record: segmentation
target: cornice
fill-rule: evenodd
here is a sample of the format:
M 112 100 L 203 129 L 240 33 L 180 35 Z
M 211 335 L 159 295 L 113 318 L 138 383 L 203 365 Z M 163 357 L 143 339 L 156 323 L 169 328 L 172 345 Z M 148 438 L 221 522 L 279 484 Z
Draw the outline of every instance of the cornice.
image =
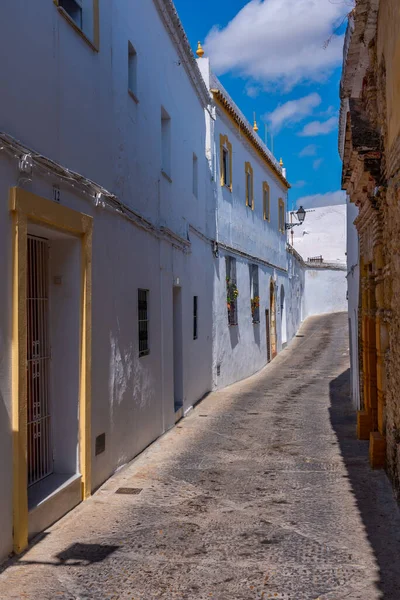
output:
M 286 189 L 290 189 L 291 186 L 283 175 L 282 171 L 275 159 L 271 158 L 270 153 L 263 142 L 261 140 L 254 132 L 249 122 L 241 114 L 237 109 L 237 108 L 223 92 L 222 90 L 214 88 L 210 90 L 216 103 L 225 112 L 239 129 L 241 134 L 245 136 L 247 140 L 277 178 L 284 186 Z

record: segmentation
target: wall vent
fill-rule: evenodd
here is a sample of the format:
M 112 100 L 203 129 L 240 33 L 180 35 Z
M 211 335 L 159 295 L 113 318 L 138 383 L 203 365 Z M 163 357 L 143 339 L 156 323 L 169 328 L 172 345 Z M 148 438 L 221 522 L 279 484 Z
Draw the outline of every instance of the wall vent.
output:
M 217 364 L 217 376 L 220 376 L 221 369 L 221 365 L 219 364 Z

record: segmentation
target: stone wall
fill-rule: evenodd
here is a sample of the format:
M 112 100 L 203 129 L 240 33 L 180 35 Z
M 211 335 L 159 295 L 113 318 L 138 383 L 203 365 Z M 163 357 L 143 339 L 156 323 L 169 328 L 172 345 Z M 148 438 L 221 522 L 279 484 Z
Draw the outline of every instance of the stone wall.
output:
M 343 187 L 358 208 L 358 216 L 355 221 L 360 243 L 360 269 L 361 321 L 359 345 L 361 359 L 359 367 L 362 409 L 358 414 L 358 437 L 370 440 L 370 460 L 373 467 L 386 466 L 396 491 L 400 498 L 400 375 L 400 246 L 398 233 L 400 225 L 400 6 L 398 0 L 358 0 L 353 15 L 353 33 L 345 59 L 341 90 L 342 98 L 342 111 L 347 110 L 346 119 L 341 119 L 340 139 L 344 141 L 342 152 L 343 164 Z M 363 76 L 361 90 L 358 85 Z

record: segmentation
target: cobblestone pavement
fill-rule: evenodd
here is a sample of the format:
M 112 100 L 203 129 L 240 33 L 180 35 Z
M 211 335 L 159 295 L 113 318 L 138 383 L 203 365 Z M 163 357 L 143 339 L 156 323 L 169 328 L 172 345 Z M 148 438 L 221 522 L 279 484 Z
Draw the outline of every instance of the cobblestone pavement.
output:
M 253 600 L 270 598 L 292 600 L 400 600 L 400 517 L 385 472 L 369 470 L 366 443 L 355 440 L 355 416 L 348 397 L 348 372 L 347 315 L 337 314 L 309 319 L 291 345 L 259 374 L 217 393 L 210 394 L 186 419 L 111 479 L 93 497 L 47 531 L 41 540 L 20 558 L 6 564 L 0 578 L 0 599 L 124 599 L 139 600 L 161 599 Z M 120 487 L 134 488 L 138 494 L 115 494 Z

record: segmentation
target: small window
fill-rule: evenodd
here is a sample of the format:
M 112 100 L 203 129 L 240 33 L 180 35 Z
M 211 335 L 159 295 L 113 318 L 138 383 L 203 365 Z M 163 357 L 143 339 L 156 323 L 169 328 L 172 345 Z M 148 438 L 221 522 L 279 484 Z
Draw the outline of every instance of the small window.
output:
M 95 50 L 99 50 L 99 0 L 53 0 L 60 12 L 74 27 L 90 45 Z
M 83 15 L 82 0 L 59 0 L 59 6 L 65 10 L 65 11 L 71 18 L 81 30 L 83 26 L 82 17 Z
M 227 136 L 221 135 L 220 138 L 220 172 L 221 186 L 228 187 L 232 192 L 232 146 L 229 141 Z
M 259 272 L 258 265 L 252 264 L 249 265 L 250 281 L 250 299 L 251 311 L 252 319 L 253 323 L 259 323 L 260 319 L 260 308 L 259 285 Z
M 139 348 L 139 357 L 141 357 L 149 354 L 149 330 L 148 307 L 148 302 L 149 290 L 139 289 L 138 292 L 138 326 Z
M 280 198 L 279 201 L 279 231 L 283 233 L 285 233 L 285 207 L 284 202 L 282 198 Z
M 162 170 L 163 174 L 167 176 L 169 180 L 171 176 L 171 119 L 163 107 L 161 110 L 161 132 L 162 154 Z
M 192 174 L 193 194 L 197 199 L 198 197 L 198 159 L 197 157 L 194 153 L 193 155 Z
M 269 186 L 267 182 L 263 182 L 263 216 L 264 220 L 269 221 L 270 221 L 270 190 Z
M 237 325 L 237 319 L 238 315 L 237 306 L 239 293 L 238 291 L 236 277 L 236 259 L 227 255 L 226 260 L 226 283 L 227 301 L 228 323 L 230 325 Z
M 197 341 L 198 333 L 198 296 L 194 296 L 193 299 L 193 339 Z
M 136 102 L 138 101 L 137 96 L 137 55 L 136 51 L 131 42 L 128 42 L 128 90 L 129 92 Z
M 230 184 L 229 173 L 229 152 L 227 148 L 223 147 L 223 180 L 225 185 L 229 185 Z
M 245 173 L 246 195 L 246 205 L 254 211 L 254 205 L 253 182 L 253 170 L 250 163 L 246 161 L 245 166 Z

